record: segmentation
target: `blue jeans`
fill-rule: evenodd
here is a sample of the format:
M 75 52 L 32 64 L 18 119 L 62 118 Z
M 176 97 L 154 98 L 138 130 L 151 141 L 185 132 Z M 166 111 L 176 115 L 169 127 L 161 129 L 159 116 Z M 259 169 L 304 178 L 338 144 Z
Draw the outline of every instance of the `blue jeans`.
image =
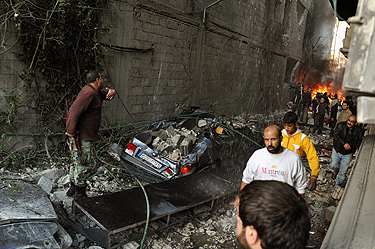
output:
M 343 155 L 335 151 L 337 150 L 333 149 L 332 152 L 331 160 L 330 165 L 336 174 L 338 173 L 338 174 L 335 186 L 339 186 L 344 182 L 346 173 L 350 162 L 352 158 L 352 154 Z M 341 160 L 341 165 L 339 165 L 339 164 Z

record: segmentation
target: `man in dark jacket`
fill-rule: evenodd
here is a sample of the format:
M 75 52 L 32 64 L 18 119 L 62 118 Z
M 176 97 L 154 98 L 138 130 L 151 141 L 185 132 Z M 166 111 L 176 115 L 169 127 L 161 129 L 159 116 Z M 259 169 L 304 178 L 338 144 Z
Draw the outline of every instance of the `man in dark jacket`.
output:
M 311 105 L 312 97 L 311 99 L 311 94 L 312 88 L 310 87 L 309 86 L 307 92 L 305 92 L 303 96 L 302 107 L 302 114 L 300 118 L 301 120 L 301 122 L 306 124 L 308 119 L 308 114 L 309 108 Z
M 341 186 L 345 179 L 346 172 L 347 170 L 353 154 L 360 145 L 362 138 L 363 133 L 360 127 L 357 126 L 356 119 L 356 115 L 351 115 L 347 121 L 348 122 L 342 122 L 337 125 L 334 132 L 333 151 L 332 149 L 331 164 L 330 162 L 331 167 L 334 171 L 335 175 L 338 173 L 336 183 L 334 187 Z M 339 164 L 341 160 L 341 166 Z
M 70 108 L 66 124 L 66 134 L 68 137 L 68 143 L 73 161 L 69 171 L 70 177 L 71 185 L 66 194 L 68 196 L 74 196 L 74 199 L 81 199 L 87 197 L 86 192 L 86 180 L 93 172 L 95 165 L 92 152 L 91 153 L 92 143 L 98 139 L 98 132 L 100 127 L 102 103 L 103 100 L 112 100 L 116 93 L 117 92 L 113 89 L 106 88 L 107 91 L 102 91 L 103 87 L 103 80 L 100 73 L 96 71 L 91 71 L 87 74 L 86 81 L 87 85 L 82 88 L 76 99 Z
M 334 135 L 334 128 L 336 125 L 338 109 L 339 103 L 340 105 L 340 101 L 337 97 L 337 95 L 336 93 L 332 99 L 331 103 L 329 104 L 330 110 L 330 119 L 329 126 L 331 129 L 330 133 L 330 137 L 333 137 Z
M 316 109 L 316 111 L 314 117 L 314 123 L 313 132 L 316 132 L 318 129 L 318 134 L 322 134 L 323 127 L 324 121 L 324 117 L 326 112 L 327 106 L 327 102 L 326 104 L 325 99 L 322 95 L 320 98 L 320 101 Z

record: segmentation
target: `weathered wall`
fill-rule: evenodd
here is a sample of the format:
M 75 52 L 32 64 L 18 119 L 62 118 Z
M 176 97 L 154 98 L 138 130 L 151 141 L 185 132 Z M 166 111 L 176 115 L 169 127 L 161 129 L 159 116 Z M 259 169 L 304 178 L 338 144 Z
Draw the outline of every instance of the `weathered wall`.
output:
M 189 105 L 196 105 L 206 110 L 212 110 L 221 115 L 232 116 L 245 112 L 270 112 L 276 109 L 284 108 L 288 97 L 283 79 L 290 79 L 291 70 L 287 70 L 287 61 L 292 64 L 302 59 L 302 49 L 307 15 L 314 5 L 309 1 L 270 1 L 266 0 L 240 1 L 230 1 L 224 0 L 207 9 L 204 17 L 204 8 L 216 1 L 186 1 L 144 0 L 134 1 L 121 1 L 112 1 L 103 26 L 106 31 L 101 40 L 104 44 L 122 47 L 123 51 L 108 50 L 105 54 L 105 65 L 112 82 L 118 91 L 120 99 L 115 100 L 111 107 L 119 119 L 128 121 L 153 119 L 176 114 Z M 128 48 L 146 49 L 153 48 L 152 53 L 130 52 Z
M 13 25 L 5 25 L 6 33 L 0 31 L 0 117 L 0 135 L 4 133 L 31 133 L 36 131 L 31 129 L 35 127 L 36 118 L 35 105 L 26 93 L 25 88 L 26 86 L 24 81 L 20 77 L 26 69 L 26 66 L 21 61 L 17 55 L 22 53 L 22 49 L 18 45 L 17 33 Z M 32 148 L 31 141 L 33 140 L 29 137 L 7 137 L 1 140 L 0 149 L 7 148 Z M 4 2 L 0 0 L 0 11 L 4 8 Z
M 310 39 L 310 35 L 305 32 L 307 17 L 314 19 L 314 3 L 327 0 L 258 0 L 234 1 L 224 0 L 205 10 L 215 0 L 110 0 L 108 9 L 104 10 L 104 20 L 99 40 L 105 45 L 112 45 L 103 51 L 103 75 L 107 86 L 116 88 L 118 95 L 112 102 L 104 104 L 104 115 L 109 122 L 103 122 L 107 127 L 113 122 L 135 122 L 166 117 L 178 114 L 185 108 L 192 105 L 199 106 L 203 109 L 231 117 L 243 113 L 267 113 L 284 107 L 288 99 L 288 85 L 297 63 L 304 59 L 302 48 L 305 41 Z M 12 36 L 6 35 L 7 39 L 0 49 L 0 107 L 6 109 L 5 95 L 22 96 L 25 85 L 19 76 L 27 68 L 17 57 L 17 53 L 21 52 L 16 45 L 10 52 L 4 53 L 16 40 L 16 33 L 11 30 Z M 37 106 L 25 95 L 26 104 L 21 108 L 20 123 L 25 124 L 16 132 L 35 133 L 35 129 Z M 39 89 L 40 83 L 34 82 L 33 88 Z M 315 22 L 310 28 L 314 29 Z

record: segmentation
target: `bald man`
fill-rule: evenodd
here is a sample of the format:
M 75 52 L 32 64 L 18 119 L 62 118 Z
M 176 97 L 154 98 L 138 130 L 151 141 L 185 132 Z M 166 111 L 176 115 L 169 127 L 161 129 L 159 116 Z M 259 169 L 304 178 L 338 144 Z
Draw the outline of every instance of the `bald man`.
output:
M 266 147 L 255 151 L 248 161 L 245 169 L 243 172 L 243 176 L 241 184 L 241 190 L 248 184 L 254 180 L 274 180 L 286 183 L 295 188 L 300 195 L 304 196 L 305 190 L 308 184 L 307 180 L 306 171 L 298 154 L 281 146 L 281 142 L 283 138 L 280 127 L 274 125 L 270 125 L 264 131 L 264 140 Z

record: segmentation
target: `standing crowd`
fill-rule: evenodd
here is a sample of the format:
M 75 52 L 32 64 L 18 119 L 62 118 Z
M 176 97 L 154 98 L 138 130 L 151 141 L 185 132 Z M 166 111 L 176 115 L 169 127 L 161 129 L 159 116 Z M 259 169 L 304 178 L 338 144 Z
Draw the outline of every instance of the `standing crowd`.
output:
M 336 95 L 318 94 L 312 100 L 310 87 L 302 92 L 298 107 L 284 115 L 283 121 L 284 129 L 276 125 L 271 125 L 265 128 L 264 133 L 265 148 L 255 151 L 249 159 L 244 170 L 241 184 L 239 197 L 236 203 L 237 213 L 237 238 L 243 248 L 305 248 L 309 237 L 310 221 L 310 216 L 307 205 L 304 199 L 306 189 L 312 191 L 316 189 L 318 176 L 320 169 L 318 156 L 314 146 L 309 137 L 298 128 L 299 121 L 304 124 L 308 123 L 308 112 L 312 111 L 313 124 L 312 133 L 322 134 L 325 122 L 329 122 L 330 136 L 334 138 L 330 165 L 333 171 L 333 177 L 336 181 L 334 188 L 334 192 L 343 187 L 347 170 L 353 155 L 360 146 L 364 132 L 363 126 L 357 123 L 355 97 L 349 97 L 341 104 Z M 311 171 L 309 180 L 301 159 L 305 153 Z
M 308 207 L 304 199 L 306 190 L 312 191 L 316 189 L 318 176 L 320 171 L 319 160 L 314 146 L 309 137 L 298 128 L 299 120 L 306 125 L 308 118 L 308 112 L 312 109 L 314 122 L 313 131 L 321 135 L 327 112 L 330 113 L 329 122 L 333 139 L 333 146 L 331 164 L 336 180 L 335 187 L 339 188 L 343 187 L 347 169 L 353 155 L 360 145 L 364 130 L 356 123 L 355 98 L 345 101 L 341 104 L 336 95 L 319 94 L 313 101 L 311 97 L 311 88 L 303 91 L 299 103 L 298 115 L 294 112 L 288 112 L 284 115 L 283 122 L 284 129 L 272 124 L 264 129 L 264 139 L 265 147 L 254 152 L 249 159 L 243 172 L 239 197 L 236 202 L 237 216 L 237 237 L 240 244 L 246 249 L 250 248 L 297 249 L 305 248 L 308 240 L 311 220 Z M 98 139 L 98 133 L 100 125 L 102 104 L 103 100 L 112 100 L 116 94 L 116 90 L 107 88 L 104 91 L 102 75 L 96 71 L 90 71 L 87 75 L 85 85 L 70 108 L 66 124 L 66 136 L 72 158 L 72 163 L 70 169 L 70 188 L 65 195 L 74 196 L 75 200 L 87 198 L 86 191 L 87 181 L 96 169 L 92 144 Z M 305 153 L 311 172 L 309 178 L 301 159 Z

